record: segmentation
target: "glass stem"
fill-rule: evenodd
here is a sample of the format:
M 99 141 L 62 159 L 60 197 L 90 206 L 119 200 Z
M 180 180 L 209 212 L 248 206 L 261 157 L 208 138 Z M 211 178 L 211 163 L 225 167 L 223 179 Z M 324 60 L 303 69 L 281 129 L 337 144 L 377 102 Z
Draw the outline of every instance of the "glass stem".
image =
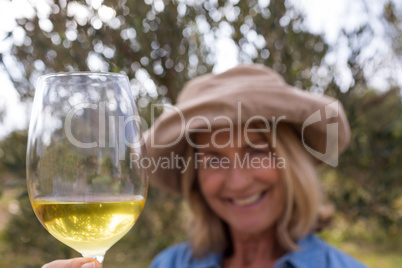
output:
M 102 264 L 104 259 L 104 255 L 98 255 L 96 256 L 83 256 L 86 258 L 91 258 L 95 259 L 101 263 Z

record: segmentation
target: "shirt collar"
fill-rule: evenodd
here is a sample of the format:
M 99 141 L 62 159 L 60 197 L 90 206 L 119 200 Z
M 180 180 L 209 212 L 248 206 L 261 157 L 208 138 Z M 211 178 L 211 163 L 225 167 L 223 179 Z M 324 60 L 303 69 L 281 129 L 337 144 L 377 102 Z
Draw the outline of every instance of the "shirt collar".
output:
M 297 243 L 300 249 L 296 251 L 291 252 L 283 256 L 276 262 L 275 267 L 289 267 L 289 263 L 293 268 L 322 268 L 325 264 L 325 260 L 324 247 L 319 243 L 319 239 L 314 235 L 308 235 Z M 217 253 L 211 253 L 206 257 L 202 259 L 192 259 L 190 267 L 199 268 L 220 268 L 223 256 L 224 255 Z
M 211 253 L 207 255 L 207 257 L 200 259 L 192 258 L 189 266 L 195 268 L 217 268 L 221 267 L 221 263 L 223 258 L 223 255 L 219 253 Z
M 320 243 L 318 238 L 314 235 L 308 235 L 297 243 L 300 249 L 289 253 L 281 257 L 276 263 L 275 267 L 287 267 L 286 264 L 291 264 L 295 268 L 320 268 L 325 266 L 325 250 L 322 244 Z

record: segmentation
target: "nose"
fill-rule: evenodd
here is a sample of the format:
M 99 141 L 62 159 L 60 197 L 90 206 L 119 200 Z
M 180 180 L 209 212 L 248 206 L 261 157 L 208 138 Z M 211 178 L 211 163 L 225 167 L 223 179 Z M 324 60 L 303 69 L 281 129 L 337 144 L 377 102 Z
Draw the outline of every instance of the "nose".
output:
M 233 191 L 242 191 L 248 188 L 252 182 L 252 175 L 250 170 L 246 168 L 233 165 L 231 165 L 228 169 L 226 173 L 225 184 L 226 188 Z

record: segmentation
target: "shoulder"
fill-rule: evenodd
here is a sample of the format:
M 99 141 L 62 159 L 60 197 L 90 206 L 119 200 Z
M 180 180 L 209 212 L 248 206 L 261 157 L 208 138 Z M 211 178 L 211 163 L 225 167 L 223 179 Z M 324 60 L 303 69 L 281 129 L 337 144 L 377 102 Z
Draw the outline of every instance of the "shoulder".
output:
M 191 258 L 192 253 L 188 243 L 180 243 L 182 244 L 175 245 L 168 248 L 164 250 L 157 255 L 156 256 L 152 262 L 150 266 L 152 268 L 159 268 L 180 267 L 184 267 L 188 266 L 188 264 Z
M 340 267 L 345 268 L 366 268 L 368 267 L 364 265 L 349 255 L 343 252 L 328 244 L 320 239 L 321 241 L 325 246 L 327 254 L 326 254 L 328 266 L 330 268 L 336 268 Z
M 151 263 L 150 268 L 169 268 L 184 267 L 188 268 L 205 267 L 220 267 L 221 255 L 219 254 L 212 253 L 208 255 L 201 259 L 194 258 L 190 245 L 187 243 L 180 243 L 182 244 L 175 245 L 166 249 L 157 255 Z
M 298 253 L 304 255 L 300 259 L 307 262 L 315 260 L 317 261 L 317 267 L 336 268 L 363 268 L 367 267 L 352 257 L 330 245 L 321 239 L 314 235 L 310 235 L 300 241 L 299 246 L 301 247 L 301 251 Z

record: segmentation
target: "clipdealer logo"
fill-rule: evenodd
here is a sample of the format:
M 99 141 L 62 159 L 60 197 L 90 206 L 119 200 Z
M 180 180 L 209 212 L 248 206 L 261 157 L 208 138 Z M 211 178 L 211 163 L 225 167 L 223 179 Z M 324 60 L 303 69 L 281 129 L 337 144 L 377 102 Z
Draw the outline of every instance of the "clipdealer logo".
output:
M 339 135 L 338 124 L 337 122 L 333 122 L 335 118 L 338 118 L 339 114 L 339 101 L 334 101 L 324 107 L 324 111 L 323 111 L 325 115 L 324 119 L 321 115 L 322 110 L 320 109 L 316 111 L 308 117 L 305 121 L 302 126 L 302 142 L 307 151 L 315 157 L 325 163 L 331 166 L 336 167 L 338 164 L 338 141 Z M 315 150 L 308 145 L 305 140 L 305 128 L 315 123 L 320 122 L 324 120 L 331 122 L 326 125 L 326 146 L 324 154 Z
M 125 129 L 133 122 L 140 129 L 145 126 L 146 130 L 148 127 L 145 120 L 138 116 L 120 116 L 116 117 L 112 116 L 107 117 L 107 109 L 116 109 L 115 104 L 109 104 L 105 102 L 97 103 L 84 103 L 77 105 L 70 110 L 65 120 L 64 129 L 68 140 L 77 147 L 82 148 L 110 147 L 118 150 L 119 160 L 124 160 L 125 156 L 125 148 L 129 147 L 135 149 L 145 144 L 145 140 L 141 138 L 138 140 L 127 139 Z M 206 128 L 197 131 L 202 132 L 212 131 L 214 123 L 224 124 L 226 122 L 229 127 L 216 132 L 226 131 L 244 131 L 246 139 L 249 145 L 256 146 L 249 141 L 247 137 L 247 132 L 271 132 L 273 140 L 271 146 L 276 147 L 276 132 L 277 124 L 281 121 L 286 121 L 286 116 L 282 116 L 269 118 L 259 115 L 251 116 L 246 122 L 240 121 L 243 119 L 241 102 L 239 101 L 237 107 L 237 120 L 233 121 L 233 119 L 224 115 L 217 115 L 212 120 L 201 115 L 186 120 L 181 110 L 175 106 L 171 106 L 156 104 L 152 106 L 151 122 L 155 122 L 155 114 L 154 110 L 162 108 L 166 111 L 177 114 L 181 126 L 180 130 L 179 137 L 169 143 L 157 144 L 154 136 L 150 136 L 152 148 L 164 148 L 174 146 L 184 137 L 189 144 L 195 148 L 201 148 L 206 145 L 195 144 L 191 138 L 188 129 L 195 131 L 198 129 L 190 129 L 195 120 L 202 121 Z M 338 164 L 338 140 L 339 134 L 338 129 L 339 125 L 336 121 L 339 115 L 339 101 L 335 101 L 326 105 L 323 109 L 319 109 L 309 116 L 303 123 L 301 131 L 301 141 L 306 150 L 312 155 L 323 162 L 335 168 Z M 98 113 L 99 133 L 98 141 L 86 142 L 79 141 L 73 134 L 71 130 L 72 122 L 72 118 L 81 112 L 86 109 L 90 109 Z M 312 148 L 306 140 L 307 126 L 324 121 L 329 121 L 326 125 L 326 143 L 325 152 L 322 153 Z M 252 129 L 252 122 L 259 121 L 265 124 L 266 129 Z M 215 144 L 219 147 L 228 145 L 232 146 L 237 142 L 231 141 L 224 145 Z M 244 130 L 240 129 L 243 124 Z M 108 120 L 109 124 L 104 123 Z M 106 132 L 109 136 L 105 137 Z

